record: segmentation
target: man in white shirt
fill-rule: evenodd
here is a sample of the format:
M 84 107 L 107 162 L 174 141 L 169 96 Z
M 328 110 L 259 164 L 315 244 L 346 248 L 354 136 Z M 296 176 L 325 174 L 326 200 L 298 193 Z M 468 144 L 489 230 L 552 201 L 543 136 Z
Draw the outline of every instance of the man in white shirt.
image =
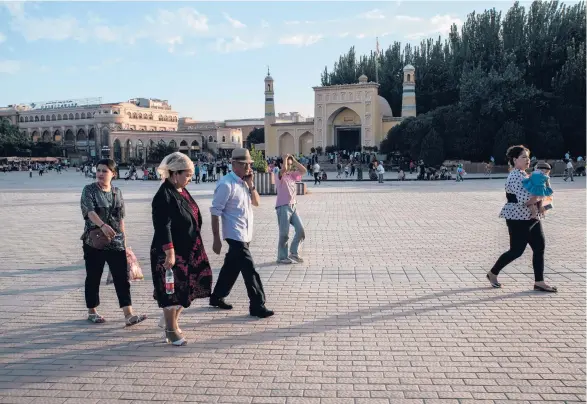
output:
M 381 161 L 378 161 L 378 162 L 376 170 L 378 175 L 378 181 L 379 183 L 383 183 L 383 178 L 385 171 L 385 170 Z
M 224 299 L 228 296 L 240 273 L 242 274 L 250 302 L 249 315 L 261 318 L 270 317 L 275 313 L 265 307 L 265 295 L 260 276 L 256 270 L 249 248 L 253 235 L 253 206 L 259 206 L 260 197 L 253 182 L 252 161 L 249 151 L 243 148 L 233 149 L 232 155 L 233 171 L 218 181 L 211 206 L 213 242 L 213 251 L 217 254 L 221 254 L 222 244 L 219 227 L 220 218 L 222 218 L 222 234 L 229 247 L 209 303 L 212 306 L 227 310 L 232 309 L 232 305 L 226 303 Z
M 565 172 L 564 181 L 567 181 L 568 177 L 569 179 L 569 176 L 572 182 L 574 181 L 573 176 L 574 167 L 572 161 L 572 159 L 568 159 Z
M 320 166 L 317 161 L 313 166 L 313 170 L 315 181 L 314 185 L 319 184 L 321 183 L 320 172 Z

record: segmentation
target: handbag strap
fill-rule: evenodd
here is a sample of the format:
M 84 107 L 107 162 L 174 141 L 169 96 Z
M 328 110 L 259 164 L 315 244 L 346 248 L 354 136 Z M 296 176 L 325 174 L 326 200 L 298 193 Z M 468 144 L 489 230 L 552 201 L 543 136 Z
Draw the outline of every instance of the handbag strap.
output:
M 114 187 L 112 185 L 111 189 L 112 195 L 112 206 L 109 213 L 107 218 L 105 222 L 104 223 L 108 224 L 110 227 L 110 223 L 109 223 L 112 217 L 113 212 L 115 208 L 116 198 L 115 200 L 116 194 Z

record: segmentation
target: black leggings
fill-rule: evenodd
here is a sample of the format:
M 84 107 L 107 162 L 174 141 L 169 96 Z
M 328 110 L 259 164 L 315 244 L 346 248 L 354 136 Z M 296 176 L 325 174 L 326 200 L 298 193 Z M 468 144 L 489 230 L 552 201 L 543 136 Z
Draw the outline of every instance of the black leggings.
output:
M 86 271 L 85 292 L 86 306 L 90 309 L 95 308 L 100 305 L 99 293 L 99 289 L 105 263 L 109 263 L 108 264 L 113 280 L 120 307 L 132 306 L 129 279 L 127 268 L 127 260 L 125 251 L 108 250 L 99 250 L 84 244 L 83 248 Z
M 532 249 L 533 253 L 532 261 L 534 272 L 535 282 L 539 282 L 543 281 L 545 240 L 541 222 L 538 220 L 506 220 L 510 238 L 510 249 L 499 257 L 497 261 L 491 270 L 494 275 L 498 275 L 503 268 L 523 254 L 528 243 Z

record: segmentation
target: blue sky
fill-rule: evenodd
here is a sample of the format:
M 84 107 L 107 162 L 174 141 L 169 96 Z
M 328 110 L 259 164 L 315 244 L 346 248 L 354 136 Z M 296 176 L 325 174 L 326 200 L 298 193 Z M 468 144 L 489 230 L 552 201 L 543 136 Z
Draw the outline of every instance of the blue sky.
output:
M 393 1 L 389 2 L 0 2 L 0 105 L 90 97 L 102 97 L 103 102 L 125 101 L 135 97 L 166 98 L 181 115 L 200 120 L 219 120 L 263 116 L 263 81 L 268 65 L 275 80 L 276 112 L 297 111 L 308 117 L 313 115 L 313 86 L 320 85 L 320 74 L 326 65 L 330 68 L 340 55 L 354 45 L 360 55 L 375 48 L 375 37 L 379 35 L 380 47 L 385 48 L 394 41 L 418 43 L 424 37 L 445 35 L 453 21 L 460 26 L 468 13 L 493 7 L 506 10 L 514 2 L 432 1 Z

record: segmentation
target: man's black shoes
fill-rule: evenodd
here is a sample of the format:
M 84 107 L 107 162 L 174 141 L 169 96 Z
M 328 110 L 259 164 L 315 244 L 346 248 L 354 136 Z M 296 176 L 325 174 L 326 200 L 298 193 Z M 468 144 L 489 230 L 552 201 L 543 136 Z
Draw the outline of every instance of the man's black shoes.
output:
M 225 302 L 223 298 L 219 298 L 212 296 L 210 298 L 209 305 L 215 307 L 226 310 L 230 310 L 234 307 L 232 305 Z
M 274 311 L 270 310 L 263 306 L 259 307 L 250 309 L 250 315 L 256 317 L 261 318 L 265 318 L 270 317 L 274 315 Z

